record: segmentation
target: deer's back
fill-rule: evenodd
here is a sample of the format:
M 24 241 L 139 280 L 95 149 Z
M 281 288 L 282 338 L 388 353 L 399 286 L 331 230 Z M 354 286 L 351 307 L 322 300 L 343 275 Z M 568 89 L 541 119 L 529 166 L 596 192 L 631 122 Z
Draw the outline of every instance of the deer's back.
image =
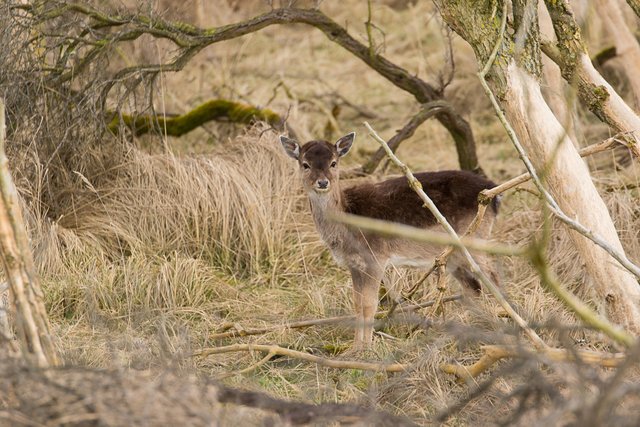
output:
M 343 190 L 345 212 L 378 219 L 398 222 L 424 228 L 436 224 L 436 218 L 424 207 L 420 198 L 410 187 L 405 177 L 400 177 L 373 184 L 361 184 Z M 492 188 L 497 185 L 491 181 L 471 172 L 450 170 L 452 171 L 425 172 L 414 174 L 421 183 L 425 192 L 434 202 L 442 214 L 454 225 L 476 213 L 478 201 L 477 197 L 482 190 Z M 494 204 L 492 209 L 496 210 L 498 205 Z

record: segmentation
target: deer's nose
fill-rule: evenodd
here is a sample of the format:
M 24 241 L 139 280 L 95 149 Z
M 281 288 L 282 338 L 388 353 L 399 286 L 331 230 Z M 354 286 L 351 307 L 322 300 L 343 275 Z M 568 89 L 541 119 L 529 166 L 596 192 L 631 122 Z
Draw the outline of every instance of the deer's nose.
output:
M 326 179 L 320 179 L 322 180 L 318 180 L 317 183 L 318 188 L 323 189 L 324 189 L 328 188 L 329 184 L 329 181 Z

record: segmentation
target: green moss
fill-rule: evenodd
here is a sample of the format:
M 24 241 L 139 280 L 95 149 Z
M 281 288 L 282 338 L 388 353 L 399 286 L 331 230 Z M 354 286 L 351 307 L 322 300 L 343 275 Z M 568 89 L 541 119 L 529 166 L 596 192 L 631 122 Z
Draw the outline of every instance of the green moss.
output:
M 268 109 L 260 109 L 250 105 L 220 99 L 208 101 L 185 114 L 174 117 L 148 116 L 115 115 L 109 123 L 107 128 L 113 133 L 118 133 L 124 125 L 137 136 L 154 131 L 166 134 L 170 136 L 181 136 L 206 123 L 213 120 L 223 120 L 235 123 L 249 124 L 255 121 L 264 121 L 276 127 L 282 126 L 282 119 L 278 114 Z
M 610 95 L 607 89 L 603 86 L 590 85 L 586 85 L 582 88 L 584 94 L 587 101 L 589 110 L 595 114 L 599 117 L 606 121 L 603 111 L 604 109 L 604 105 L 609 99 Z

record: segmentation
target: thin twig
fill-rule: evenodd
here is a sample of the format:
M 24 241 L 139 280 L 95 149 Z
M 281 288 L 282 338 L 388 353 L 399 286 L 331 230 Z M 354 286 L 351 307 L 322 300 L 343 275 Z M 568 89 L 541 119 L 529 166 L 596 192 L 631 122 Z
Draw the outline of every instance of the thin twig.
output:
M 277 325 L 268 326 L 263 328 L 249 329 L 245 329 L 222 332 L 210 335 L 208 339 L 217 340 L 227 338 L 261 335 L 271 332 L 286 329 L 293 329 L 332 324 L 353 323 L 356 319 L 356 315 L 346 315 L 344 316 L 337 316 L 328 318 L 314 319 L 298 321 Z M 426 301 L 426 302 L 405 306 L 400 305 L 400 312 L 405 313 L 411 312 L 420 309 L 429 307 L 435 304 L 435 301 Z M 392 316 L 392 310 L 387 311 L 380 311 L 375 314 L 375 319 L 388 318 Z M 449 302 L 461 300 L 463 295 L 453 295 L 443 299 L 443 302 Z
M 382 236 L 393 237 L 398 237 L 414 241 L 444 246 L 449 245 L 459 249 L 466 248 L 495 255 L 508 256 L 520 255 L 524 254 L 525 249 L 518 246 L 504 245 L 473 237 L 455 238 L 452 235 L 433 231 L 398 223 L 366 217 L 351 214 L 337 213 L 331 213 L 326 216 L 331 220 L 345 224 L 349 226 L 372 232 Z
M 235 344 L 233 345 L 203 349 L 193 353 L 191 357 L 205 357 L 210 355 L 234 352 L 253 351 L 269 352 L 278 355 L 290 357 L 306 361 L 328 367 L 342 369 L 356 369 L 368 371 L 389 372 L 402 372 L 406 370 L 407 366 L 403 364 L 395 363 L 388 364 L 382 363 L 342 360 L 335 360 L 317 356 L 302 352 L 285 348 L 275 345 L 243 344 Z
M 526 172 L 503 183 L 493 188 L 481 191 L 483 195 L 488 198 L 492 198 L 531 179 L 530 173 Z M 608 150 L 616 146 L 616 143 L 626 146 L 623 142 L 620 141 L 620 133 L 603 141 L 590 145 L 579 150 L 580 157 L 587 157 L 600 152 Z
M 218 380 L 220 380 L 234 376 L 245 374 L 253 371 L 268 362 L 276 353 L 269 351 L 267 355 L 259 361 L 245 368 L 238 371 L 226 373 L 217 377 Z

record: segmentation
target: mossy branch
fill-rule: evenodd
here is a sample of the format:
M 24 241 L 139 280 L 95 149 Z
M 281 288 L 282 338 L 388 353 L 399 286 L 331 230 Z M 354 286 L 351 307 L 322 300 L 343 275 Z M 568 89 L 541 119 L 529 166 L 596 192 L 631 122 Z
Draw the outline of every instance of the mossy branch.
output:
M 108 125 L 108 129 L 115 134 L 119 133 L 123 128 L 128 128 L 136 137 L 150 132 L 156 132 L 171 136 L 181 136 L 210 121 L 226 121 L 234 123 L 249 124 L 256 121 L 263 121 L 268 123 L 279 130 L 283 129 L 283 119 L 276 113 L 268 109 L 262 109 L 246 104 L 220 99 L 215 99 L 202 104 L 185 114 L 173 117 L 166 117 L 155 115 L 145 115 L 135 116 L 124 114 L 114 115 Z

